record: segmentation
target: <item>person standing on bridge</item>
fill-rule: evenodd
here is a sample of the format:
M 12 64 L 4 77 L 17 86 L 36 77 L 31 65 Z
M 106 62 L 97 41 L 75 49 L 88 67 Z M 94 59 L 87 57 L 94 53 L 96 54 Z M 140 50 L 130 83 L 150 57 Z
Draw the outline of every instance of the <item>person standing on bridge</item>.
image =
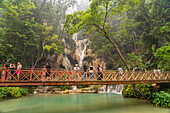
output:
M 84 74 L 83 74 L 86 81 L 87 73 L 87 66 L 85 64 L 83 67 L 84 71 Z
M 19 77 L 21 73 L 21 70 L 22 66 L 20 62 L 18 62 L 17 65 L 17 70 L 16 75 L 17 73 L 17 79 L 19 80 L 20 77 Z
M 79 77 L 79 73 L 80 67 L 79 69 L 78 64 L 76 64 L 74 68 L 75 76 L 76 76 L 76 80 L 77 80 L 81 77 Z
M 45 78 L 47 70 L 45 65 L 44 64 L 42 71 L 41 77 L 41 81 L 45 81 Z
M 119 75 L 123 75 L 123 68 L 121 66 L 121 64 L 117 70 L 118 72 L 118 76 L 116 77 L 117 79 L 121 76 Z
M 50 80 L 51 72 L 51 68 L 50 63 L 47 63 L 46 70 L 47 68 L 46 79 L 47 81 Z
M 15 62 L 13 61 L 10 65 L 10 73 L 11 71 L 10 80 L 14 79 L 13 78 L 14 74 L 15 71 L 14 71 L 16 67 L 15 66 Z M 11 77 L 11 75 L 12 75 L 12 76 Z
M 157 71 L 159 75 L 160 73 L 161 75 L 161 71 L 159 67 Z
M 6 69 L 6 64 L 3 64 L 2 70 L 1 73 L 1 82 L 5 81 Z
M 98 72 L 98 75 L 97 80 L 101 80 L 103 77 L 103 73 L 102 75 L 103 69 L 99 64 L 97 68 Z
M 9 78 L 7 76 L 8 71 L 8 67 L 10 67 L 8 64 L 8 59 L 5 59 L 3 64 L 5 64 L 6 68 L 6 69 L 5 79 Z
M 6 64 L 6 68 L 10 67 L 8 64 L 8 59 L 5 59 L 3 64 Z
M 89 70 L 90 78 L 91 79 L 93 79 L 93 66 L 91 65 Z

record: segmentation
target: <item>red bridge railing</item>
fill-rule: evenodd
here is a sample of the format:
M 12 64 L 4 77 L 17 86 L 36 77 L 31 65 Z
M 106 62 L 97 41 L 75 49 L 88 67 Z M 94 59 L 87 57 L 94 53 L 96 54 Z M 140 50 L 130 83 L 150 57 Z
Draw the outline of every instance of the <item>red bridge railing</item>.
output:
M 23 82 L 25 81 L 30 82 L 36 81 L 34 82 L 41 81 L 39 82 L 56 81 L 150 81 L 148 80 L 157 81 L 170 81 L 170 79 L 169 72 L 155 73 L 148 71 L 140 71 L 136 72 L 134 71 L 128 72 L 126 71 L 122 74 L 118 73 L 120 72 L 114 71 L 110 72 L 104 71 L 100 74 L 98 74 L 95 70 L 92 75 L 88 72 L 86 72 L 80 71 L 76 72 L 72 70 L 60 69 L 52 69 L 49 74 L 45 69 L 39 68 L 30 69 L 28 68 L 22 69 L 20 74 L 17 74 L 17 70 L 3 69 L 4 68 L 0 69 L 0 82 Z

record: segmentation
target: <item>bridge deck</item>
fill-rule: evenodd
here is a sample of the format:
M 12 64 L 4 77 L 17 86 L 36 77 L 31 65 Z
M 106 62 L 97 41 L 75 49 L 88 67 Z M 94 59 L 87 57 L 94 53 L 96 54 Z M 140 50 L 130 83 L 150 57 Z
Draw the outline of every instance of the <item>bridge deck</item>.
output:
M 134 72 L 135 71 L 129 72 L 125 71 L 122 76 L 119 72 L 115 71 L 111 72 L 104 71 L 100 74 L 96 72 L 90 75 L 91 74 L 87 72 L 85 73 L 81 71 L 79 72 L 75 72 L 71 70 L 53 70 L 49 73 L 45 70 L 47 69 L 29 69 L 21 70 L 21 74 L 17 74 L 17 70 L 14 70 L 12 74 L 10 70 L 2 69 L 0 70 L 1 74 L 0 81 L 0 86 L 27 86 L 46 85 L 89 85 L 94 84 L 92 85 L 103 84 L 120 84 L 139 83 L 165 83 L 170 82 L 170 79 L 169 72 L 155 73 L 147 71 L 143 72 L 142 71 Z

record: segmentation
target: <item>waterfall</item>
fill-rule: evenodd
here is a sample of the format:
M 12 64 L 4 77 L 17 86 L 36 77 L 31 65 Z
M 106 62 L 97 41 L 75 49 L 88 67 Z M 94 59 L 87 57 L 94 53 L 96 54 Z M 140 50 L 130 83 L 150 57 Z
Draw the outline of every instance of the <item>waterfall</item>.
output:
M 77 34 L 78 36 L 78 33 L 75 33 L 72 38 L 75 42 L 76 44 L 76 51 L 78 54 L 80 58 L 79 61 L 79 67 L 82 68 L 83 68 L 83 61 L 85 54 L 85 53 L 87 46 L 89 43 L 86 42 L 89 40 L 85 39 L 81 40 L 76 39 L 78 38 Z
M 122 94 L 123 89 L 123 85 L 103 85 L 103 86 L 102 90 L 101 88 L 102 92 L 107 93 L 111 93 Z
M 67 48 L 65 40 L 66 39 L 62 39 L 62 43 L 63 42 L 65 47 L 64 51 L 65 51 L 63 58 L 63 62 L 66 69 L 71 69 L 71 64 L 68 58 L 67 53 Z

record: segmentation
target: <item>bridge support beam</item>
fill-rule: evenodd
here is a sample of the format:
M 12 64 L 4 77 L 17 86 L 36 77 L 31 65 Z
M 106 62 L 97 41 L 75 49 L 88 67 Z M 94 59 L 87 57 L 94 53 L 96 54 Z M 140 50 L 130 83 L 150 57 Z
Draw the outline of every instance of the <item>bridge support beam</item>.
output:
M 117 84 L 130 84 L 137 83 L 135 84 L 148 83 L 170 83 L 170 80 L 150 80 L 148 81 L 45 81 L 47 82 L 43 81 L 45 82 L 37 81 L 38 82 L 34 81 L 35 82 L 31 81 L 17 82 L 2 82 L 0 83 L 0 87 L 17 86 L 50 86 L 65 85 L 102 85 Z

